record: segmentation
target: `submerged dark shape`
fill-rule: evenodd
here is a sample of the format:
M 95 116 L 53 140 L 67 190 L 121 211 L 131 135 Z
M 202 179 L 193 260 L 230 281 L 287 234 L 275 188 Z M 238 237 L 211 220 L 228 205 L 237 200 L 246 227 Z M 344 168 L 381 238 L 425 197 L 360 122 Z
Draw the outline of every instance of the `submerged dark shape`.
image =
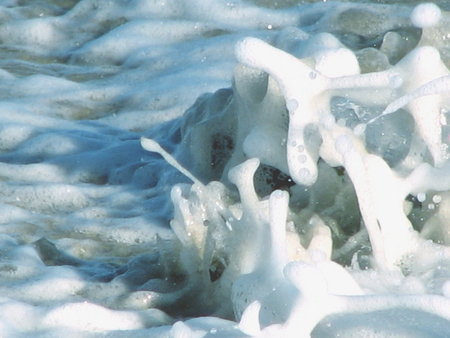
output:
M 83 260 L 75 257 L 57 248 L 54 243 L 51 242 L 45 238 L 41 238 L 33 243 L 33 244 L 42 260 L 47 266 L 72 266 L 76 268 L 79 273 L 89 280 L 103 282 L 108 282 L 115 278 L 118 275 L 122 274 L 126 271 L 126 267 L 119 267 L 107 263 Z

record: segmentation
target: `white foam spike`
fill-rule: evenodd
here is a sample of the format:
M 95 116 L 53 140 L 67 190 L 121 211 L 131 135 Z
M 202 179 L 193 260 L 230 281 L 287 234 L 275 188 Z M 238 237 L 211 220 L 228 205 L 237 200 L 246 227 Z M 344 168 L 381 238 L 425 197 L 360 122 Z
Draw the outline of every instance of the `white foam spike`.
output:
M 157 153 L 161 155 L 168 163 L 187 177 L 192 180 L 195 184 L 204 185 L 196 178 L 185 168 L 171 155 L 166 151 L 154 140 L 143 137 L 141 137 L 141 144 L 144 149 L 148 151 Z

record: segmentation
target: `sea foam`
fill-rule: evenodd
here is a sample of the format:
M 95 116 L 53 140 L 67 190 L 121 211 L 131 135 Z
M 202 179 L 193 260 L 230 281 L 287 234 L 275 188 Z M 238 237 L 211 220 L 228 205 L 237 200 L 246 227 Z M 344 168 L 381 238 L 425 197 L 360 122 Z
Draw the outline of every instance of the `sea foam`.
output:
M 56 4 L 44 1 L 18 6 L 14 0 L 0 6 L 0 55 L 0 335 L 8 337 L 96 336 L 127 337 L 261 337 L 400 336 L 409 334 L 443 336 L 449 332 L 448 195 L 448 79 L 448 13 L 432 4 L 412 5 L 324 2 L 265 8 L 262 4 L 224 1 L 131 1 L 124 3 L 99 0 L 81 0 Z

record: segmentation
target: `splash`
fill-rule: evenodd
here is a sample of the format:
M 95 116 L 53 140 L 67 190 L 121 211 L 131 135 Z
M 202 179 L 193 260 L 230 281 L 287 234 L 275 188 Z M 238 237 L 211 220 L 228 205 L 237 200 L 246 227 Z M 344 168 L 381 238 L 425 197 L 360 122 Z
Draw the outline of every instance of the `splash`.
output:
M 216 99 L 222 97 L 220 113 L 187 136 L 190 141 L 211 143 L 212 135 L 220 130 L 212 126 L 219 121 L 224 128 L 219 137 L 227 142 L 209 148 L 206 158 L 222 154 L 221 166 L 215 166 L 215 161 L 200 161 L 205 155 L 192 152 L 194 172 L 205 173 L 220 180 L 204 185 L 151 140 L 141 139 L 144 149 L 158 152 L 195 182 L 192 186 L 175 186 L 171 192 L 176 212 L 171 225 L 181 243 L 180 262 L 187 275 L 186 294 L 201 284 L 195 300 L 216 315 L 229 316 L 232 311 L 242 333 L 257 337 L 309 337 L 319 322 L 334 314 L 371 312 L 397 308 L 422 311 L 450 320 L 450 299 L 438 294 L 418 294 L 412 295 L 377 294 L 367 281 L 368 274 L 378 274 L 401 284 L 414 277 L 418 282 L 417 290 L 424 290 L 423 276 L 449 264 L 450 249 L 446 244 L 429 241 L 435 234 L 447 231 L 448 217 L 442 208 L 420 229 L 407 218 L 413 206 L 407 199 L 426 200 L 426 195 L 442 192 L 436 203 L 448 202 L 450 175 L 446 141 L 442 134 L 442 111 L 449 102 L 449 70 L 435 47 L 419 45 L 388 69 L 361 74 L 357 56 L 330 34 L 309 35 L 299 30 L 285 30 L 274 44 L 282 45 L 286 36 L 297 42 L 297 57 L 260 39 L 249 37 L 238 42 L 235 51 L 239 64 L 236 68 L 232 91 L 216 93 Z M 410 148 L 392 165 L 385 152 L 377 153 L 367 148 L 371 135 L 369 131 L 376 122 L 403 111 L 412 117 L 416 131 L 409 142 Z M 337 194 L 332 207 L 320 207 L 320 184 L 321 180 L 331 182 L 330 189 L 346 187 L 346 197 L 355 194 L 356 199 L 346 198 L 359 212 L 362 227 L 349 231 L 335 222 L 341 195 Z M 441 21 L 441 12 L 436 5 L 424 4 L 416 7 L 411 15 L 412 24 L 423 29 L 422 42 Z M 275 172 L 284 173 L 292 184 L 273 183 Z M 270 194 L 258 196 L 256 185 L 271 185 Z M 331 104 L 336 97 L 345 99 L 340 106 Z M 269 177 L 257 172 L 263 167 L 269 168 Z M 299 207 L 309 192 L 310 204 Z M 395 148 L 395 135 L 383 135 L 394 138 L 386 143 Z M 336 118 L 337 112 L 344 110 L 344 121 Z

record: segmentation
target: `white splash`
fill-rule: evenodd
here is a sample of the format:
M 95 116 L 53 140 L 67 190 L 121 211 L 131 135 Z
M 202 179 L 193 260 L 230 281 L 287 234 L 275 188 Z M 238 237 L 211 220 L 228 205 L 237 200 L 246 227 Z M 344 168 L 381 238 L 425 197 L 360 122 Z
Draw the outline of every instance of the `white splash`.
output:
M 431 3 L 417 6 L 338 2 L 320 2 L 278 10 L 242 2 L 215 0 L 127 1 L 89 0 L 56 2 L 43 0 L 22 6 L 13 0 L 1 5 L 0 121 L 0 336 L 165 337 L 301 337 L 358 336 L 375 337 L 378 331 L 386 335 L 431 332 L 445 336 L 449 330 L 450 166 L 448 160 L 449 71 L 449 14 Z

